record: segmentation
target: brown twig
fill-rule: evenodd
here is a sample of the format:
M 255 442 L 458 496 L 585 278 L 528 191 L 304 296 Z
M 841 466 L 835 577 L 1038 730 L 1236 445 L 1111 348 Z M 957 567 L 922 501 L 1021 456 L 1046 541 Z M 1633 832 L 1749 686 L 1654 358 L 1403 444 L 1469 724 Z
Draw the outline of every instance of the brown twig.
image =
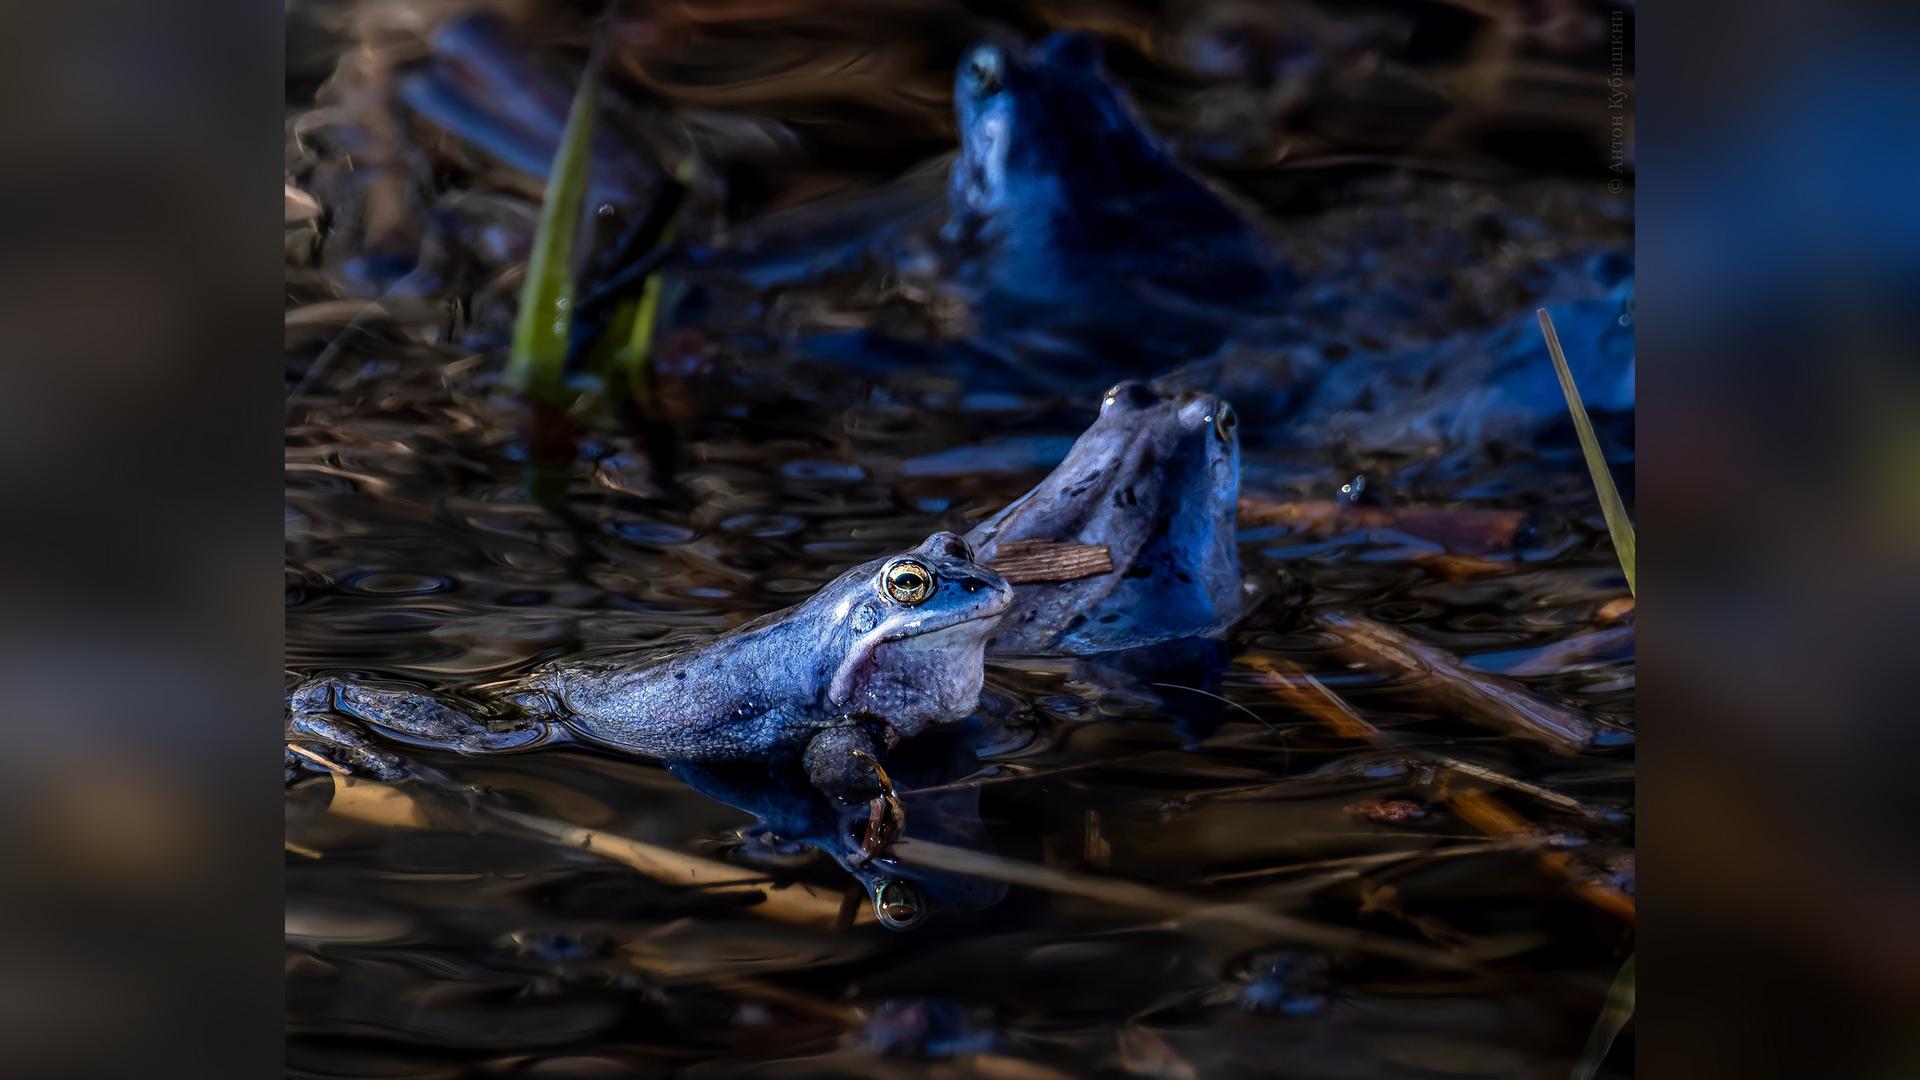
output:
M 1524 819 L 1486 792 L 1469 790 L 1449 796 L 1447 803 L 1458 817 L 1491 836 L 1517 838 L 1535 835 L 1533 827 Z M 1637 919 L 1635 899 L 1619 888 L 1598 882 L 1577 880 L 1571 874 L 1571 856 L 1564 852 L 1551 852 L 1540 857 L 1540 865 L 1549 872 L 1567 881 L 1578 895 L 1593 905 L 1631 924 Z
M 294 742 L 287 742 L 286 749 L 323 767 L 338 775 L 346 775 L 349 770 L 313 750 Z
M 1531 849 L 1542 845 L 1545 841 L 1529 838 L 1513 838 L 1462 843 L 1449 847 L 1434 847 L 1333 858 L 1213 875 L 1199 879 L 1208 884 L 1223 884 L 1298 873 L 1351 870 L 1425 859 L 1436 859 Z
M 1470 672 L 1452 655 L 1371 620 L 1343 613 L 1325 613 L 1320 619 L 1336 636 L 1337 649 L 1369 667 L 1412 682 L 1462 717 L 1544 744 L 1565 754 L 1588 748 L 1599 729 L 1593 721 L 1574 709 L 1546 700 L 1506 680 Z
M 1362 931 L 1322 925 L 1247 904 L 1227 904 L 1130 881 L 1081 874 L 1059 868 L 951 846 L 907 839 L 896 843 L 893 856 L 903 864 L 1028 887 L 1167 917 L 1212 917 L 1279 938 L 1330 949 L 1345 949 L 1453 971 L 1470 969 L 1472 964 L 1448 952 Z
M 995 556 L 985 564 L 1012 584 L 1020 584 L 1067 581 L 1108 573 L 1114 569 L 1109 548 L 1104 545 L 1061 543 L 1042 540 L 1021 540 L 1000 544 Z

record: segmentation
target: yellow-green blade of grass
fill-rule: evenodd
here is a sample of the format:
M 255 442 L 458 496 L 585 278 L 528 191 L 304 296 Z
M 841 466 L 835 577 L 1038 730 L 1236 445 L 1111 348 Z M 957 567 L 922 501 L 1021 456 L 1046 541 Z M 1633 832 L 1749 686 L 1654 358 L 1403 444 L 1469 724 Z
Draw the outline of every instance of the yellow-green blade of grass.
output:
M 597 65 L 590 63 L 574 98 L 563 138 L 549 175 L 516 322 L 508 368 L 509 382 L 537 404 L 563 408 L 567 402 L 565 364 L 576 290 L 573 261 L 590 171 L 590 147 L 595 118 Z
M 1629 590 L 1635 594 L 1636 545 L 1634 528 L 1612 478 L 1548 312 L 1541 307 L 1536 313 L 1574 424 Z
M 624 376 L 632 399 L 644 410 L 650 405 L 650 392 L 646 369 L 652 353 L 652 345 L 669 281 L 661 272 L 657 271 L 647 277 L 638 300 L 633 301 L 617 341 L 614 363 Z M 678 230 L 685 204 L 661 231 L 659 243 L 665 246 L 672 243 Z M 692 183 L 694 175 L 693 158 L 687 158 L 675 169 L 675 180 L 684 187 Z
M 1617 1036 L 1631 1017 L 1635 1008 L 1635 981 L 1634 958 L 1631 954 L 1620 969 L 1610 988 L 1600 1016 L 1591 1032 L 1579 1063 L 1572 1074 L 1573 1080 L 1591 1080 L 1596 1075 Z

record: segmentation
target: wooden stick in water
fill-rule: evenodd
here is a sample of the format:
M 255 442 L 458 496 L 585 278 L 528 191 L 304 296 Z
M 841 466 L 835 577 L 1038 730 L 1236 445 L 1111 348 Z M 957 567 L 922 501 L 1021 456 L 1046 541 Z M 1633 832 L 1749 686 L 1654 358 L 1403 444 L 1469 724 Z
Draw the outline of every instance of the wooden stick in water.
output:
M 1339 737 L 1363 741 L 1377 741 L 1382 734 L 1379 728 L 1362 718 L 1351 706 L 1298 666 L 1278 658 L 1254 656 L 1246 659 L 1247 665 L 1264 676 L 1264 683 L 1290 705 L 1318 721 Z
M 703 858 L 600 830 L 497 807 L 482 807 L 479 812 L 549 839 L 622 864 L 666 885 L 700 889 L 718 896 L 751 894 L 761 901 L 744 909 L 753 915 L 785 923 L 831 929 L 841 920 L 842 895 L 799 882 L 776 888 L 764 878 L 729 863 Z M 336 774 L 334 796 L 328 812 L 372 825 L 420 829 L 435 827 L 431 809 L 446 810 L 424 804 L 406 787 Z M 858 926 L 876 919 L 869 905 L 860 905 L 852 922 Z M 459 812 L 464 819 L 473 811 L 463 807 Z
M 1450 970 L 1470 969 L 1473 965 L 1449 952 L 1368 932 L 1319 924 L 1247 904 L 1221 904 L 1204 897 L 1194 896 L 1120 879 L 1081 874 L 1055 867 L 957 847 L 908 839 L 895 843 L 892 854 L 903 864 L 1028 887 L 1166 917 L 1194 916 L 1218 918 L 1282 939 L 1330 949 L 1344 949 Z
M 1339 736 L 1383 746 L 1393 745 L 1391 739 L 1313 677 L 1288 663 L 1257 658 L 1249 662 L 1284 699 L 1321 722 Z M 1517 843 L 1540 842 L 1530 823 L 1485 791 L 1471 790 L 1444 794 L 1445 801 L 1463 821 L 1489 836 Z M 1636 905 L 1633 897 L 1613 886 L 1573 879 L 1570 856 L 1559 851 L 1540 856 L 1540 866 L 1549 873 L 1567 882 L 1583 900 L 1627 922 L 1635 921 Z M 1409 756 L 1429 761 L 1458 775 L 1515 789 L 1564 810 L 1585 815 L 1593 813 L 1587 806 L 1559 793 L 1503 775 L 1478 765 L 1412 748 Z
M 1533 835 L 1533 828 L 1527 821 L 1486 792 L 1470 790 L 1450 796 L 1447 801 L 1450 808 L 1462 819 L 1490 836 L 1516 839 Z M 1636 920 L 1636 904 L 1634 898 L 1617 887 L 1598 882 L 1577 880 L 1570 872 L 1572 868 L 1571 856 L 1564 852 L 1551 852 L 1540 857 L 1540 865 L 1550 873 L 1567 881 L 1582 899 L 1628 923 Z
M 986 564 L 1012 584 L 1068 581 L 1113 572 L 1110 550 L 1107 546 L 1056 542 L 1041 540 L 1009 541 L 1000 545 L 995 557 Z
M 1544 699 L 1507 680 L 1471 672 L 1446 651 L 1425 644 L 1382 624 L 1344 613 L 1326 613 L 1320 621 L 1335 633 L 1339 650 L 1348 657 L 1367 666 L 1417 684 L 1447 708 L 1467 719 L 1536 741 L 1566 754 L 1588 748 L 1599 726 L 1578 711 Z

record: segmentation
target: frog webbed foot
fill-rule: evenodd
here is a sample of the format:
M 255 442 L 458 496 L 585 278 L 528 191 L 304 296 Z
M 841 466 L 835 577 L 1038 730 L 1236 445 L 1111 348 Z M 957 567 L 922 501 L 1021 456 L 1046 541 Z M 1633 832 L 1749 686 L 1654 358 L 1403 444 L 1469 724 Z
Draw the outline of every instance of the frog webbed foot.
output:
M 286 726 L 284 757 L 285 781 L 290 784 L 310 772 L 332 772 L 392 782 L 405 778 L 410 770 L 404 759 L 375 745 L 359 725 L 327 715 L 301 711 L 296 706 L 289 714 Z

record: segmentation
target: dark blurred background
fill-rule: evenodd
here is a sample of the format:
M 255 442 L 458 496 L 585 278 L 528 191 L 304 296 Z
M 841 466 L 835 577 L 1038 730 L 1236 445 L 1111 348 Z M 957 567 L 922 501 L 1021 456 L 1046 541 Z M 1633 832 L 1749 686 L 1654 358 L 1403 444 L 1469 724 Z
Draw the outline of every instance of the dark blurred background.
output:
M 279 9 L 221 2 L 184 12 L 98 0 L 54 7 L 16 5 L 0 18 L 10 105 L 0 138 L 9 385 L 1 395 L 6 582 L 4 666 L 11 731 L 0 788 L 7 884 L 0 892 L 0 1035 L 15 1075 L 272 1076 L 280 1058 L 279 816 L 281 393 L 279 182 L 283 166 L 283 30 Z M 1906 799 L 1914 738 L 1906 664 L 1915 630 L 1920 444 L 1908 317 L 1920 285 L 1912 17 L 1890 11 L 1713 3 L 1636 14 L 1640 379 L 1638 510 L 1650 591 L 1641 615 L 1643 937 L 1637 1041 L 1644 1076 L 1905 1076 L 1920 1073 L 1920 938 Z

